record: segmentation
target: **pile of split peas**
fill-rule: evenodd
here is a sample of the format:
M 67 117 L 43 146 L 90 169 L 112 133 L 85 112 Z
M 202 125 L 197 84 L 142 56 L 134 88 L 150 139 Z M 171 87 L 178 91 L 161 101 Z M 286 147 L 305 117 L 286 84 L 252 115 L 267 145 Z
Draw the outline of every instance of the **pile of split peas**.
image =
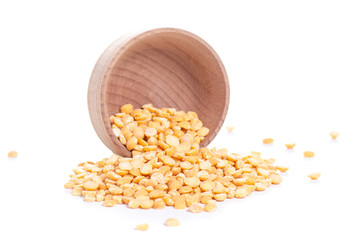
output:
M 216 210 L 216 201 L 223 201 L 228 198 L 243 198 L 248 196 L 254 191 L 263 191 L 273 184 L 278 184 L 283 180 L 279 173 L 288 169 L 274 165 L 275 159 L 263 159 L 259 152 L 252 152 L 248 155 L 229 153 L 226 149 L 206 148 L 201 148 L 200 143 L 209 132 L 195 112 L 177 111 L 173 108 L 156 108 L 149 104 L 143 105 L 141 109 L 134 109 L 130 103 L 121 107 L 120 112 L 110 117 L 113 131 L 121 143 L 133 153 L 131 158 L 113 155 L 95 163 L 87 162 L 79 164 L 70 176 L 70 180 L 64 186 L 73 190 L 72 194 L 76 196 L 83 196 L 86 201 L 91 202 L 96 201 L 103 202 L 104 206 L 111 207 L 117 204 L 127 204 L 129 208 L 160 209 L 170 205 L 179 210 L 187 208 L 190 212 L 197 213 L 204 211 L 210 212 Z
M 224 148 L 220 149 L 212 148 L 201 148 L 200 143 L 210 131 L 198 117 L 197 113 L 189 111 L 178 111 L 174 108 L 156 108 L 151 104 L 144 104 L 141 109 L 135 109 L 130 103 L 120 107 L 120 112 L 110 117 L 110 121 L 114 134 L 125 147 L 132 152 L 132 157 L 128 158 L 120 156 L 114 154 L 95 163 L 91 162 L 80 163 L 74 170 L 64 187 L 72 190 L 73 196 L 82 196 L 88 202 L 103 202 L 103 206 L 112 207 L 118 204 L 126 204 L 129 208 L 156 209 L 161 209 L 167 206 L 172 206 L 177 209 L 188 209 L 191 213 L 210 212 L 217 209 L 216 203 L 227 199 L 248 197 L 253 191 L 263 191 L 273 184 L 278 184 L 282 182 L 281 172 L 288 171 L 287 167 L 274 165 L 275 159 L 263 159 L 258 151 L 245 155 L 230 153 Z M 168 219 L 164 225 L 169 226 L 176 226 L 180 224 L 177 219 Z M 148 230 L 148 224 L 141 224 L 136 227 L 137 230 Z M 313 173 L 308 176 L 315 181 L 321 173 Z M 271 144 L 275 140 L 271 138 L 265 138 L 262 143 Z M 288 143 L 284 145 L 289 149 L 293 149 L 296 143 Z M 313 157 L 314 153 L 306 150 L 304 157 Z M 334 139 L 338 137 L 338 132 L 333 132 L 329 135 Z M 228 127 L 228 132 L 232 131 L 234 127 Z

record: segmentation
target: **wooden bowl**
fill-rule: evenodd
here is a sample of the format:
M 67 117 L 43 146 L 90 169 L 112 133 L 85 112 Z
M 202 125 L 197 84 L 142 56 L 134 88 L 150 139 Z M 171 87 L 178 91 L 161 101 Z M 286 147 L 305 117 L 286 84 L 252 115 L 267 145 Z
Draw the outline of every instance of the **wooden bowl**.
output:
M 133 104 L 135 108 L 140 108 L 143 104 L 150 103 L 159 108 L 166 107 L 173 107 L 179 110 L 196 112 L 210 132 L 201 143 L 202 148 L 207 146 L 214 138 L 222 126 L 227 113 L 229 102 L 229 84 L 225 69 L 218 55 L 206 42 L 199 37 L 189 32 L 183 30 L 170 28 L 159 28 L 136 34 L 122 37 L 110 45 L 99 58 L 94 68 L 90 79 L 88 91 L 88 109 L 93 126 L 99 137 L 108 148 L 116 154 L 130 157 L 131 153 L 122 145 L 112 131 L 109 116 L 119 112 L 122 105 L 129 103 Z

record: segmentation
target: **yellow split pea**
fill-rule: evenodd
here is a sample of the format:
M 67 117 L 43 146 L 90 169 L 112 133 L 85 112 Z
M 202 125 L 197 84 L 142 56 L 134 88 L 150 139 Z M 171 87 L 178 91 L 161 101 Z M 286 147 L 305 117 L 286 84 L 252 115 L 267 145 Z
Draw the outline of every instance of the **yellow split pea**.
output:
M 307 176 L 312 180 L 317 180 L 321 175 L 321 173 L 315 172 L 316 173 L 312 173 Z
M 289 167 L 280 166 L 276 166 L 276 169 L 282 172 L 285 172 L 289 170 Z
M 8 157 L 10 158 L 14 158 L 18 157 L 18 152 L 16 151 L 11 151 L 8 153 Z
M 180 225 L 179 220 L 178 220 L 174 218 L 170 218 L 165 221 L 165 225 L 171 227 L 178 226 Z
M 332 139 L 336 139 L 339 135 L 339 132 L 333 131 L 329 133 L 331 134 L 330 135 Z
M 228 132 L 232 132 L 234 129 L 234 127 L 232 126 L 227 126 L 226 128 Z
M 309 158 L 315 157 L 313 156 L 315 155 L 314 152 L 310 151 L 305 151 L 304 153 L 304 157 Z
M 275 141 L 274 140 L 273 138 L 266 138 L 264 139 L 263 140 L 263 144 L 271 144 Z
M 149 228 L 148 224 L 139 224 L 136 226 L 136 230 L 144 231 L 148 230 L 148 226 Z
M 286 143 L 285 145 L 287 149 L 293 149 L 294 148 L 296 144 L 294 143 Z

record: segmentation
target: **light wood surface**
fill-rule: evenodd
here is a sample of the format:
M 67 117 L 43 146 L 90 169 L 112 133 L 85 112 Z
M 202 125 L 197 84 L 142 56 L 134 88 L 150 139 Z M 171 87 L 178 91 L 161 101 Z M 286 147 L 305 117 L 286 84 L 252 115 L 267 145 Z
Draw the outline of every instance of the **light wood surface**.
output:
M 120 111 L 120 106 L 127 103 L 132 103 L 136 109 L 147 103 L 151 103 L 156 107 L 174 107 L 178 110 L 195 111 L 206 127 L 210 128 L 210 134 L 200 143 L 203 147 L 207 146 L 214 138 L 222 126 L 227 113 L 229 102 L 229 84 L 225 69 L 220 59 L 214 50 L 203 40 L 194 34 L 180 29 L 166 28 L 159 28 L 132 35 L 124 36 L 112 43 L 99 58 L 94 68 L 90 79 L 88 91 L 88 107 L 91 120 L 95 130 L 102 141 L 112 152 L 124 156 L 132 155 L 119 141 L 113 134 L 109 120 L 110 116 Z

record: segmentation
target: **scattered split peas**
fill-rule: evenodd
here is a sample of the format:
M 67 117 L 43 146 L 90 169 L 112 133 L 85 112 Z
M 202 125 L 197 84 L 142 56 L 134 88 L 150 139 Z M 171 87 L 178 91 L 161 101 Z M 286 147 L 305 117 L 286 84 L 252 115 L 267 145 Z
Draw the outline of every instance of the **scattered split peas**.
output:
M 179 220 L 178 220 L 174 218 L 170 218 L 165 221 L 165 225 L 171 227 L 178 226 L 180 225 Z
M 234 129 L 234 127 L 232 126 L 227 126 L 226 128 L 228 132 L 232 132 Z
M 289 170 L 289 167 L 280 166 L 276 166 L 276 169 L 280 171 L 281 172 L 285 172 Z
M 315 157 L 313 156 L 315 155 L 314 152 L 310 151 L 305 151 L 304 153 L 304 157 L 309 158 Z
M 296 144 L 294 143 L 286 143 L 285 145 L 287 149 L 293 149 L 294 148 Z
M 18 152 L 16 151 L 11 151 L 8 153 L 8 157 L 10 158 L 14 158 L 18 157 Z
M 307 176 L 312 180 L 317 180 L 321 175 L 321 173 L 315 172 L 316 173 L 312 173 Z
M 147 225 L 149 224 L 139 224 L 136 226 L 136 230 L 145 231 L 147 231 L 149 226 Z
M 263 140 L 263 144 L 271 144 L 275 141 L 274 140 L 273 138 L 266 138 L 264 139 Z
M 330 135 L 332 139 L 336 139 L 339 135 L 339 132 L 333 131 L 329 133 L 331 134 Z
M 112 207 L 118 204 L 125 204 L 132 209 L 162 209 L 169 205 L 177 209 L 188 209 L 191 213 L 210 212 L 217 210 L 217 202 L 233 198 L 243 198 L 249 196 L 254 191 L 263 191 L 273 184 L 280 184 L 282 180 L 280 173 L 288 169 L 274 166 L 275 159 L 263 159 L 258 151 L 245 155 L 230 153 L 225 149 L 207 148 L 201 148 L 200 143 L 209 132 L 195 112 L 177 111 L 173 108 L 164 108 L 158 109 L 149 104 L 143 105 L 141 109 L 134 109 L 130 103 L 121 107 L 121 112 L 109 117 L 115 137 L 133 153 L 131 158 L 122 157 L 114 154 L 95 163 L 87 162 L 79 164 L 70 175 L 70 180 L 63 186 L 68 189 L 72 189 L 72 196 L 82 196 L 88 202 L 103 202 L 104 207 Z M 175 225 L 177 220 L 168 220 L 166 225 Z

